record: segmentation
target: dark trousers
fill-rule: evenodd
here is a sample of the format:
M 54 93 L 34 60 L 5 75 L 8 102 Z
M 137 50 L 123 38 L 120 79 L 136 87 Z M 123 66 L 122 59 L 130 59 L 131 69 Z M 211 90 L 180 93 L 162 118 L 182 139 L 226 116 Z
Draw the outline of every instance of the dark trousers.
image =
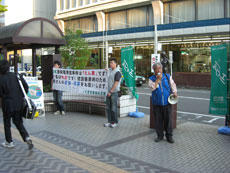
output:
M 118 99 L 118 94 L 116 91 L 114 94 L 113 92 L 109 98 L 107 95 L 106 100 L 106 109 L 108 121 L 110 123 L 116 123 L 117 125 L 118 121 L 118 103 L 117 105 Z
M 159 138 L 163 138 L 164 136 L 164 129 L 166 133 L 165 135 L 167 139 L 173 136 L 172 120 L 171 111 L 171 104 L 164 106 L 153 105 L 153 110 L 155 123 L 155 127 L 157 135 Z
M 62 99 L 63 92 L 62 91 L 54 90 L 53 91 L 53 95 L 55 104 L 57 108 L 57 110 L 61 112 L 62 111 L 64 111 L 64 105 Z
M 12 142 L 11 127 L 11 117 L 13 120 L 13 122 L 18 130 L 24 142 L 25 142 L 27 137 L 29 137 L 29 135 L 23 124 L 23 120 L 20 114 L 20 112 L 15 112 L 11 113 L 5 113 L 3 114 L 4 126 L 5 134 L 5 138 L 8 143 Z

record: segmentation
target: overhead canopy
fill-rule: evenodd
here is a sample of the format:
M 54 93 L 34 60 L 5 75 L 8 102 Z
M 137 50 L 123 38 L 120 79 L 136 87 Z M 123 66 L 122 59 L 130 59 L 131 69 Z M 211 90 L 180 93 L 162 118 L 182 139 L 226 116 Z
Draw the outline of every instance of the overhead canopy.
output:
M 62 32 L 55 23 L 47 19 L 43 18 L 35 18 L 19 23 L 8 25 L 9 26 L 0 27 L 0 49 L 5 48 L 8 50 L 22 49 L 37 48 L 45 47 L 60 46 L 65 45 L 65 41 L 63 38 L 63 34 Z

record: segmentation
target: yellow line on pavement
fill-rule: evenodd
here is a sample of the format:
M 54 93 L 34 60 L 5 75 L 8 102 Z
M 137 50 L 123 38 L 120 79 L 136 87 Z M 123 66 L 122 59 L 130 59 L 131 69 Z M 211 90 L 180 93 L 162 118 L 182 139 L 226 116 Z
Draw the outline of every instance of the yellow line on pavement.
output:
M 41 139 L 33 136 L 30 136 L 33 141 L 34 145 L 35 148 L 50 155 L 67 162 L 72 164 L 78 167 L 93 173 L 110 173 L 108 172 L 115 173 L 127 173 L 127 171 L 108 164 L 99 161 L 86 156 L 84 156 L 66 149 Z M 18 132 L 15 128 L 11 128 L 13 137 L 18 140 L 22 141 L 22 139 Z M 2 124 L 0 124 L 0 132 L 4 134 L 4 129 Z

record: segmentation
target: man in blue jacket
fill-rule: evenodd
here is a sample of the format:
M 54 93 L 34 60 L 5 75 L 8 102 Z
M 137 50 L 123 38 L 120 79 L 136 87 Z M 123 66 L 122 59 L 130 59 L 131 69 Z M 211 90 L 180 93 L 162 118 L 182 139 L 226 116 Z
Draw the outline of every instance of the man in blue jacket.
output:
M 164 130 L 166 131 L 165 135 L 169 143 L 174 143 L 173 136 L 172 120 L 171 113 L 171 105 L 168 101 L 168 98 L 172 92 L 176 98 L 177 96 L 177 90 L 176 85 L 171 76 L 162 72 L 162 64 L 160 63 L 154 63 L 153 68 L 155 75 L 151 76 L 149 79 L 149 86 L 152 91 L 152 97 L 153 111 L 155 119 L 155 127 L 157 135 L 157 137 L 154 142 L 159 142 L 163 140 L 164 136 Z

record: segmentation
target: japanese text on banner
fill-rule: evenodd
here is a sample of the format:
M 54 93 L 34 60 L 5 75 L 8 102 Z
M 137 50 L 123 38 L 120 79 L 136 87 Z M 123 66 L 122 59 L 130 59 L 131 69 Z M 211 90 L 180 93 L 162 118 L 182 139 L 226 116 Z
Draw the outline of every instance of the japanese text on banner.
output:
M 82 70 L 62 69 L 55 69 L 54 67 L 53 72 L 53 88 L 54 90 L 58 90 L 76 93 L 89 95 L 93 95 L 106 96 L 107 92 L 107 74 L 106 70 Z

